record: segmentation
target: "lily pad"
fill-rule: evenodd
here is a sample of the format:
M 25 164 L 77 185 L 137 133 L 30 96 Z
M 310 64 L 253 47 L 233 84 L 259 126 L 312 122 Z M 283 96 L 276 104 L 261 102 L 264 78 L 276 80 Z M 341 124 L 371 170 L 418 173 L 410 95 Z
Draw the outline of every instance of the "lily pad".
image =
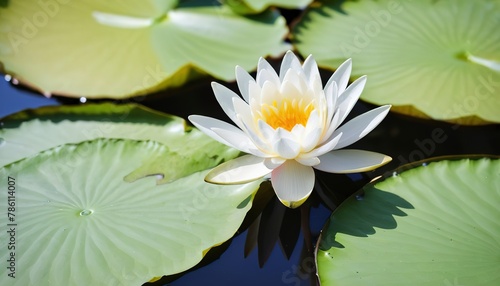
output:
M 232 12 L 230 8 L 215 1 L 160 1 L 150 0 L 138 2 L 134 0 L 118 1 L 100 1 L 96 0 L 76 1 L 28 0 L 23 2 L 10 1 L 7 7 L 0 7 L 0 61 L 6 72 L 23 82 L 44 93 L 75 97 L 102 98 L 123 98 L 147 93 L 168 87 L 178 86 L 195 77 L 208 74 L 223 80 L 234 80 L 234 66 L 238 64 L 248 70 L 255 69 L 255 58 L 266 55 L 278 55 L 290 47 L 283 40 L 288 31 L 284 19 L 277 12 L 269 11 L 247 18 Z
M 223 0 L 222 2 L 230 7 L 236 12 L 242 14 L 254 14 L 259 13 L 272 6 L 281 7 L 289 9 L 303 9 L 313 1 L 311 0 Z
M 239 151 L 228 147 L 213 140 L 195 128 L 187 127 L 185 121 L 181 118 L 157 112 L 139 105 L 133 104 L 116 105 L 109 103 L 89 104 L 73 106 L 53 106 L 23 111 L 1 119 L 0 138 L 0 167 L 10 163 L 35 154 L 44 150 L 68 143 L 77 143 L 98 138 L 119 138 L 139 140 L 152 140 L 164 144 L 176 156 L 183 159 L 177 161 L 175 169 L 171 163 L 160 158 L 153 158 L 142 167 L 136 171 L 135 176 L 142 176 L 150 174 L 163 174 L 164 178 L 159 183 L 164 183 L 175 179 L 194 169 L 198 171 L 210 168 L 239 155 Z
M 324 0 L 307 12 L 300 23 L 295 27 L 293 36 L 297 49 L 304 55 L 313 54 L 321 67 L 335 68 L 347 58 L 353 58 L 353 76 L 368 75 L 368 81 L 361 98 L 366 101 L 377 105 L 390 104 L 394 105 L 391 110 L 406 113 L 410 115 L 466 124 L 483 124 L 487 122 L 500 122 L 500 28 L 500 2 L 485 0 L 474 1 L 462 0 L 454 0 L 394 1 L 390 0 L 344 1 Z
M 364 193 L 350 198 L 333 213 L 321 235 L 317 254 L 318 274 L 323 285 L 427 285 L 496 285 L 500 279 L 500 189 L 500 159 L 488 158 L 445 160 L 428 163 L 394 174 L 388 178 L 374 182 L 363 189 Z
M 190 268 L 199 262 L 208 249 L 225 241 L 234 235 L 251 206 L 253 195 L 258 188 L 259 182 L 235 186 L 223 186 L 208 184 L 203 181 L 206 171 L 189 175 L 169 184 L 156 185 L 155 177 L 147 177 L 128 183 L 123 179 L 142 164 L 146 158 L 160 156 L 165 160 L 175 163 L 163 145 L 157 142 L 110 139 L 99 139 L 78 144 L 63 145 L 7 166 L 0 170 L 0 182 L 4 189 L 0 194 L 1 229 L 0 238 L 2 267 L 0 285 L 139 285 L 156 277 L 177 273 Z M 14 272 L 15 279 L 8 276 Z

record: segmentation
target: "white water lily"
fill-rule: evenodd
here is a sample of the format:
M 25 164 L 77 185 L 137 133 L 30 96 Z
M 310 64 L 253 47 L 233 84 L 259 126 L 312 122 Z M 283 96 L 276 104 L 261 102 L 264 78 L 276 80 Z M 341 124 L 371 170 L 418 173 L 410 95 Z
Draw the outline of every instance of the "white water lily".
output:
M 338 150 L 359 140 L 376 127 L 385 117 L 390 109 L 389 105 L 379 107 L 360 115 L 339 127 L 356 103 L 366 83 L 366 76 L 362 76 L 347 87 L 351 69 L 351 59 L 344 62 L 331 77 L 323 89 L 318 67 L 312 56 L 307 57 L 302 66 L 293 52 L 289 51 L 284 56 L 278 75 L 266 60 L 259 58 L 256 81 L 242 67 L 236 66 L 237 83 L 243 99 L 229 89 L 215 82 L 212 85 L 216 98 L 223 109 L 236 126 L 213 118 L 196 115 L 189 116 L 189 120 L 202 131 L 216 140 L 248 154 L 224 163 L 214 168 L 204 179 L 208 182 L 222 184 L 236 184 L 248 182 L 270 175 L 272 186 L 283 205 L 293 208 L 300 206 L 309 196 L 313 190 L 315 179 L 313 168 L 330 173 L 349 173 L 369 171 L 390 162 L 391 158 L 383 154 L 367 151 L 350 149 Z

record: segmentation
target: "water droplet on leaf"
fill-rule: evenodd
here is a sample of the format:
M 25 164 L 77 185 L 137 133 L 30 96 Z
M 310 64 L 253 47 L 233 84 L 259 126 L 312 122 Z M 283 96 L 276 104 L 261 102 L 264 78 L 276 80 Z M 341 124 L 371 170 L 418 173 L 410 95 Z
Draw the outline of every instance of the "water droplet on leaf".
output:
M 92 214 L 93 212 L 93 210 L 89 209 L 85 209 L 80 212 L 80 216 L 88 216 Z

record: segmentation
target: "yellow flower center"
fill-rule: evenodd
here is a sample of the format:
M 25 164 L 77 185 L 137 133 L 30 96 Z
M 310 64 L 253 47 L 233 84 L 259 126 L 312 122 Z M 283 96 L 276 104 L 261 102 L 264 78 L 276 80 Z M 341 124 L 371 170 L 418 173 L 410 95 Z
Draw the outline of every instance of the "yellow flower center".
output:
M 298 101 L 296 99 L 290 100 L 291 99 L 286 99 L 279 103 L 273 101 L 272 105 L 267 104 L 263 104 L 261 108 L 262 114 L 265 122 L 275 129 L 280 127 L 289 131 L 290 131 L 298 124 L 305 126 L 314 107 L 312 103 L 305 105 L 302 100 Z

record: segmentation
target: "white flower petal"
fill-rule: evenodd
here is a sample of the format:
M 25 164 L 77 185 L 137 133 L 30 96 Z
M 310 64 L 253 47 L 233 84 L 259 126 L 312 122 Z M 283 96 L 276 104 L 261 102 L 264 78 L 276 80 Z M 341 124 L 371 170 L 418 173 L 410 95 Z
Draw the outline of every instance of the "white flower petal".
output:
M 337 84 L 334 82 L 326 88 L 325 89 L 324 93 L 327 101 L 327 120 L 328 126 L 329 126 L 335 113 L 337 109 L 337 99 L 338 101 Z
M 240 98 L 238 95 L 228 88 L 216 82 L 212 82 L 211 85 L 216 98 L 219 104 L 230 119 L 234 121 L 235 116 L 236 117 L 234 108 L 233 107 L 232 99 L 235 98 Z
M 263 163 L 264 159 L 250 155 L 245 155 L 221 164 L 210 171 L 205 177 L 205 181 L 218 184 L 241 184 L 253 181 L 263 177 L 271 172 L 272 170 L 267 168 Z
M 336 128 L 339 124 L 340 120 L 340 113 L 335 113 L 331 121 L 328 125 L 328 128 L 326 132 L 323 136 L 321 142 L 320 140 L 320 144 L 324 144 L 324 143 L 329 141 L 333 138 L 334 138 L 333 134 Z
M 318 67 L 316 62 L 312 55 L 309 55 L 304 62 L 302 67 L 309 84 L 309 85 L 313 86 L 313 80 L 316 80 L 316 77 L 321 78 L 320 76 Z M 321 85 L 321 80 L 320 83 Z
M 336 82 L 338 87 L 338 93 L 340 94 L 345 90 L 349 80 L 352 68 L 352 63 L 351 59 L 348 59 L 342 64 L 338 67 L 334 73 L 330 78 L 325 86 L 326 90 L 330 84 L 333 84 L 333 82 Z
M 257 149 L 254 143 L 251 141 L 246 133 L 239 129 L 229 130 L 214 127 L 210 129 L 228 143 L 228 145 L 241 151 L 247 153 L 251 153 L 249 149 Z
M 286 73 L 283 80 L 281 82 L 281 86 L 280 90 L 285 97 L 290 98 L 296 98 L 300 100 L 302 98 L 307 95 L 308 87 L 308 85 L 305 77 L 304 74 L 299 74 L 299 71 L 293 69 L 289 69 Z M 288 95 L 283 89 L 291 85 L 293 85 L 299 91 L 298 96 L 294 96 L 294 97 Z
M 391 107 L 390 105 L 386 105 L 374 109 L 360 115 L 351 120 L 336 130 L 333 134 L 343 133 L 338 143 L 334 149 L 339 149 L 347 146 L 354 143 L 365 136 L 370 132 L 385 118 Z
M 250 95 L 249 89 L 249 86 L 250 82 L 256 83 L 255 82 L 253 78 L 246 70 L 239 66 L 236 66 L 236 78 L 238 87 L 243 98 L 248 104 Z
M 209 117 L 196 115 L 190 115 L 188 118 L 191 122 L 194 125 L 204 133 L 209 136 L 213 139 L 225 145 L 233 147 L 233 146 L 219 135 L 212 130 L 213 128 L 224 129 L 234 132 L 243 132 L 233 125 L 220 120 Z
M 292 129 L 290 132 L 293 136 L 293 138 L 306 138 L 304 137 L 305 131 L 305 127 L 301 124 L 296 124 Z
M 293 140 L 281 137 L 283 138 L 278 139 L 276 143 L 273 146 L 274 151 L 281 157 L 287 159 L 292 159 L 298 156 L 300 152 L 300 144 L 294 140 Z
M 268 124 L 262 120 L 259 120 L 258 123 L 259 129 L 262 135 L 262 136 L 267 143 L 271 143 L 274 136 L 274 134 L 276 131 Z
M 250 107 L 250 112 L 254 118 L 261 118 L 263 117 L 262 112 L 262 108 L 260 102 L 258 102 L 255 98 L 251 98 L 249 103 Z
M 302 136 L 300 137 L 301 139 L 302 152 L 307 152 L 311 151 L 314 147 L 318 145 L 319 140 L 323 130 L 320 124 L 320 118 L 318 112 L 315 110 L 313 110 L 310 115 L 304 131 Z
M 324 144 L 320 146 L 308 153 L 301 154 L 301 156 L 299 157 L 307 158 L 320 156 L 328 152 L 329 152 L 335 148 L 341 138 L 343 134 L 341 132 L 334 137 L 333 137 L 328 141 Z
M 288 160 L 279 167 L 273 170 L 271 174 L 271 180 L 273 188 L 277 196 L 284 205 L 291 208 L 295 208 L 299 206 L 308 198 L 312 191 L 314 186 L 315 177 L 313 169 L 311 167 L 302 165 L 294 160 Z
M 271 144 L 273 145 L 277 143 L 279 139 L 285 138 L 291 140 L 298 141 L 296 137 L 294 137 L 294 134 L 293 134 L 287 130 L 280 127 L 279 127 L 274 131 L 273 136 L 271 139 Z
M 243 125 L 243 129 L 246 134 L 253 143 L 256 149 L 258 150 L 252 150 L 255 148 L 251 147 L 249 148 L 250 152 L 251 153 L 257 156 L 262 157 L 271 157 L 276 155 L 272 148 L 272 145 L 268 142 L 266 138 L 262 138 L 257 130 L 257 132 L 252 131 L 247 125 L 245 121 L 242 118 Z
M 263 85 L 261 89 L 260 104 L 266 104 L 272 106 L 273 102 L 280 101 L 282 96 L 279 90 L 280 86 L 273 83 L 273 82 L 268 81 L 263 84 Z M 260 109 L 260 105 L 258 108 Z
M 320 128 L 316 128 L 310 132 L 305 136 L 302 138 L 301 145 L 302 149 L 301 152 L 309 152 L 315 148 L 318 144 L 322 131 Z
M 240 108 L 240 113 L 242 109 L 243 110 L 247 110 L 249 112 L 250 109 L 248 104 L 235 93 L 226 87 L 216 82 L 212 82 L 212 88 L 214 92 L 216 98 L 219 104 L 228 117 L 240 128 L 242 128 L 242 124 L 239 119 L 237 115 L 239 111 L 235 109 L 235 102 L 237 102 L 244 106 L 244 108 Z
M 338 102 L 338 107 L 337 111 L 340 115 L 340 119 L 339 124 L 343 122 L 358 100 L 364 87 L 366 83 L 366 76 L 362 76 L 355 81 L 339 96 Z
M 254 103 L 260 104 L 261 100 L 261 88 L 255 81 L 251 81 L 249 82 L 248 91 L 249 95 L 248 102 L 251 103 L 254 101 Z
M 387 114 L 390 106 L 380 107 L 359 116 L 338 128 L 347 117 L 357 101 L 366 83 L 366 76 L 361 77 L 348 86 L 352 66 L 351 59 L 347 60 L 336 70 L 323 89 L 322 82 L 317 63 L 310 54 L 301 66 L 298 56 L 289 50 L 283 58 L 278 75 L 273 67 L 263 58 L 259 59 L 256 80 L 240 66 L 236 66 L 236 79 L 242 98 L 229 89 L 216 83 L 212 84 L 217 100 L 225 112 L 237 127 L 215 119 L 201 116 L 189 116 L 194 125 L 217 141 L 250 154 L 221 165 L 208 174 L 207 181 L 219 183 L 242 183 L 265 177 L 270 177 L 279 199 L 286 205 L 293 208 L 303 203 L 312 191 L 314 184 L 314 171 L 312 167 L 328 172 L 345 173 L 367 171 L 389 162 L 391 158 L 383 154 L 358 150 L 331 150 L 339 149 L 355 142 L 375 128 Z M 274 120 L 273 116 L 280 116 L 297 124 L 274 128 L 265 121 Z
M 316 99 L 315 100 L 319 102 L 320 98 L 321 98 L 326 101 L 325 95 L 322 84 L 321 77 L 318 75 L 313 75 L 309 83 L 308 92 L 312 93 L 313 96 L 310 96 Z
M 248 104 L 244 101 L 241 99 L 234 98 L 232 103 L 235 111 L 236 113 L 236 120 L 240 123 L 239 127 L 243 130 L 247 129 L 253 132 L 256 132 L 256 128 L 253 123 L 254 119 Z
M 290 69 L 298 71 L 302 71 L 302 67 L 299 60 L 296 56 L 292 51 L 287 51 L 283 59 L 281 64 L 279 78 L 280 76 L 280 81 L 283 82 L 285 76 L 288 70 Z
M 280 90 L 280 93 L 285 97 L 291 100 L 295 99 L 299 101 L 304 98 L 304 94 L 300 92 L 299 88 L 294 84 L 287 80 L 282 83 Z
M 278 86 L 282 83 L 279 80 L 279 78 L 274 78 L 272 74 L 266 70 L 263 70 L 257 74 L 257 84 L 261 86 L 262 86 L 267 82 L 273 83 L 274 85 Z
M 294 159 L 302 165 L 311 166 L 319 165 L 320 161 L 318 157 L 314 157 L 306 158 L 298 157 Z
M 271 158 L 266 158 L 264 161 L 265 166 L 270 169 L 274 169 L 282 165 L 286 160 L 286 159 L 281 158 L 277 157 L 273 157 Z
M 274 69 L 265 59 L 261 57 L 259 60 L 258 65 L 257 78 L 256 80 L 258 85 L 263 86 L 263 85 L 265 81 L 269 81 L 273 82 L 276 86 L 280 86 L 280 80 Z
M 392 158 L 386 155 L 374 152 L 351 149 L 345 149 L 341 150 L 336 150 L 325 154 L 319 157 L 320 161 L 319 165 L 314 166 L 314 168 L 323 171 L 333 173 L 353 173 L 369 171 L 386 164 L 390 162 Z

